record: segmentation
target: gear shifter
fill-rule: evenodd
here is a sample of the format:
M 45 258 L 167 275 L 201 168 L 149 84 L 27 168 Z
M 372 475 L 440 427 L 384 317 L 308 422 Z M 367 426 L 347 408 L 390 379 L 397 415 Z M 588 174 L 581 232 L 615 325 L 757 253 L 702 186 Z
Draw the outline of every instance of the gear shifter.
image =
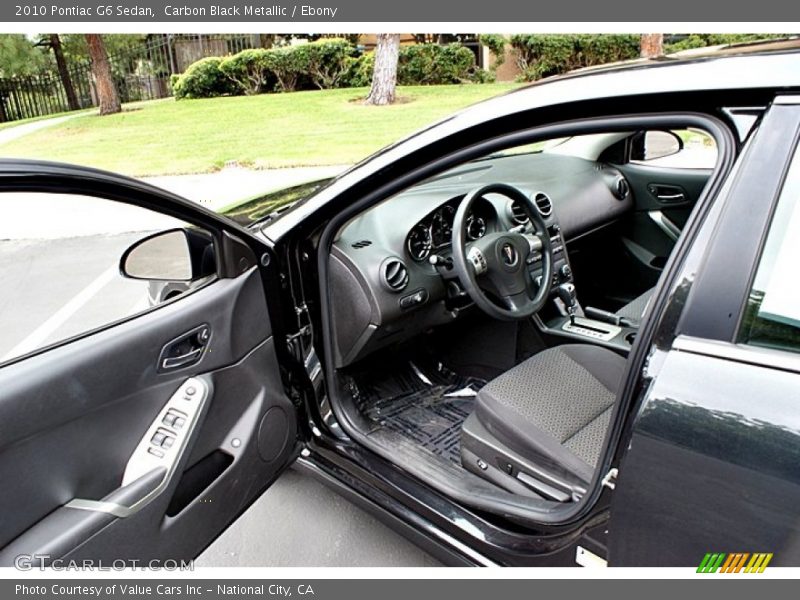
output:
M 560 300 L 564 303 L 572 325 L 574 325 L 576 310 L 577 312 L 577 304 L 576 289 L 574 284 L 568 282 L 560 285 L 556 288 L 556 292 Z

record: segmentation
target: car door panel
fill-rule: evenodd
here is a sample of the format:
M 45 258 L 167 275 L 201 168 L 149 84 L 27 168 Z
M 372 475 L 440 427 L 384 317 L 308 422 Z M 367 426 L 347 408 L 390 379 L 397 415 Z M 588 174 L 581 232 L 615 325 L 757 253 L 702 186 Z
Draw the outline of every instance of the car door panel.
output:
M 623 270 L 627 275 L 624 280 L 617 283 L 617 291 L 622 290 L 619 301 L 626 302 L 655 285 L 674 247 L 676 242 L 711 174 L 711 170 L 652 166 L 638 163 L 615 165 L 623 174 L 629 183 L 634 200 L 634 211 L 623 225 L 621 233 L 622 256 L 627 264 Z
M 52 559 L 69 556 L 114 559 L 190 558 L 196 555 L 272 481 L 293 455 L 296 432 L 295 410 L 282 386 L 268 314 L 261 267 L 251 267 L 237 276 L 230 276 L 241 263 L 242 243 L 229 235 L 222 220 L 218 248 L 227 275 L 133 318 L 0 367 L 0 479 L 7 484 L 0 488 L 0 565 L 10 565 L 18 554 L 44 551 Z M 120 486 L 127 464 L 145 434 L 173 395 L 191 377 L 206 383 L 208 394 L 169 480 L 151 471 L 124 488 Z M 211 335 L 199 359 L 184 368 L 158 369 L 164 345 L 201 326 L 207 326 Z M 161 485 L 160 492 L 138 511 L 122 517 L 94 508 L 74 508 L 77 500 L 129 507 Z M 192 217 L 185 204 L 167 197 L 162 200 L 176 213 Z
M 636 220 L 631 232 L 631 239 L 656 255 L 668 256 L 677 239 L 659 223 L 658 213 L 677 228 L 679 234 L 685 225 L 711 174 L 711 170 L 701 169 L 685 169 L 670 167 L 660 167 L 634 163 L 630 163 L 618 167 L 630 184 L 635 203 Z

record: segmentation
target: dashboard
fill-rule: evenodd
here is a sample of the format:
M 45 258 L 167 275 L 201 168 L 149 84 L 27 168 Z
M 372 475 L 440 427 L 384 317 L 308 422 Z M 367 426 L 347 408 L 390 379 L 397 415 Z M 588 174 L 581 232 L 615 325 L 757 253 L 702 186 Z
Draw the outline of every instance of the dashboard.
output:
M 454 320 L 472 304 L 452 270 L 442 266 L 450 260 L 454 217 L 461 201 L 472 189 L 491 183 L 504 183 L 514 186 L 532 197 L 549 231 L 554 251 L 554 283 L 571 278 L 567 248 L 569 240 L 614 221 L 634 207 L 629 186 L 619 185 L 622 174 L 608 165 L 565 155 L 534 153 L 495 156 L 465 164 L 395 195 L 357 215 L 342 227 L 335 238 L 329 261 L 330 295 L 335 338 L 334 361 L 337 367 L 346 366 L 386 345 L 410 339 L 425 330 Z M 503 194 L 491 193 L 475 201 L 464 226 L 467 241 L 478 239 L 490 232 L 531 227 L 523 210 Z

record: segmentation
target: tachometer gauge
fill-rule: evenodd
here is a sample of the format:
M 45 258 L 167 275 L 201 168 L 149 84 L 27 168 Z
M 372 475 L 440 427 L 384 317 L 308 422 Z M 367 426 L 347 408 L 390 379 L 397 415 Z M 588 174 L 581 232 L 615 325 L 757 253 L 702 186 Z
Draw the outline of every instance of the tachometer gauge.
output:
M 431 232 L 429 227 L 423 224 L 417 224 L 409 233 L 407 239 L 407 249 L 409 254 L 414 260 L 419 261 L 425 260 L 430 254 L 432 245 Z
M 443 207 L 434 214 L 432 221 L 432 238 L 433 246 L 437 247 L 451 243 L 452 229 L 452 225 L 455 214 L 455 209 L 448 205 Z
M 467 239 L 474 241 L 484 236 L 486 232 L 486 223 L 484 219 L 478 216 L 473 215 L 469 215 L 467 219 L 466 228 Z

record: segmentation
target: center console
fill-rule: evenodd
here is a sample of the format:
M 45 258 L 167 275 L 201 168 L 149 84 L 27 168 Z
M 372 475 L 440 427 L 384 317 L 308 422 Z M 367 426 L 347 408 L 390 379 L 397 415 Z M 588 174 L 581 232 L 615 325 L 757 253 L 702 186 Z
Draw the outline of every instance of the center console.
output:
M 553 272 L 551 302 L 534 317 L 534 322 L 544 335 L 569 338 L 575 341 L 600 345 L 627 354 L 632 347 L 639 325 L 609 312 L 591 307 L 582 307 L 578 299 L 578 293 L 564 242 L 558 225 L 554 225 L 549 228 L 553 250 Z

